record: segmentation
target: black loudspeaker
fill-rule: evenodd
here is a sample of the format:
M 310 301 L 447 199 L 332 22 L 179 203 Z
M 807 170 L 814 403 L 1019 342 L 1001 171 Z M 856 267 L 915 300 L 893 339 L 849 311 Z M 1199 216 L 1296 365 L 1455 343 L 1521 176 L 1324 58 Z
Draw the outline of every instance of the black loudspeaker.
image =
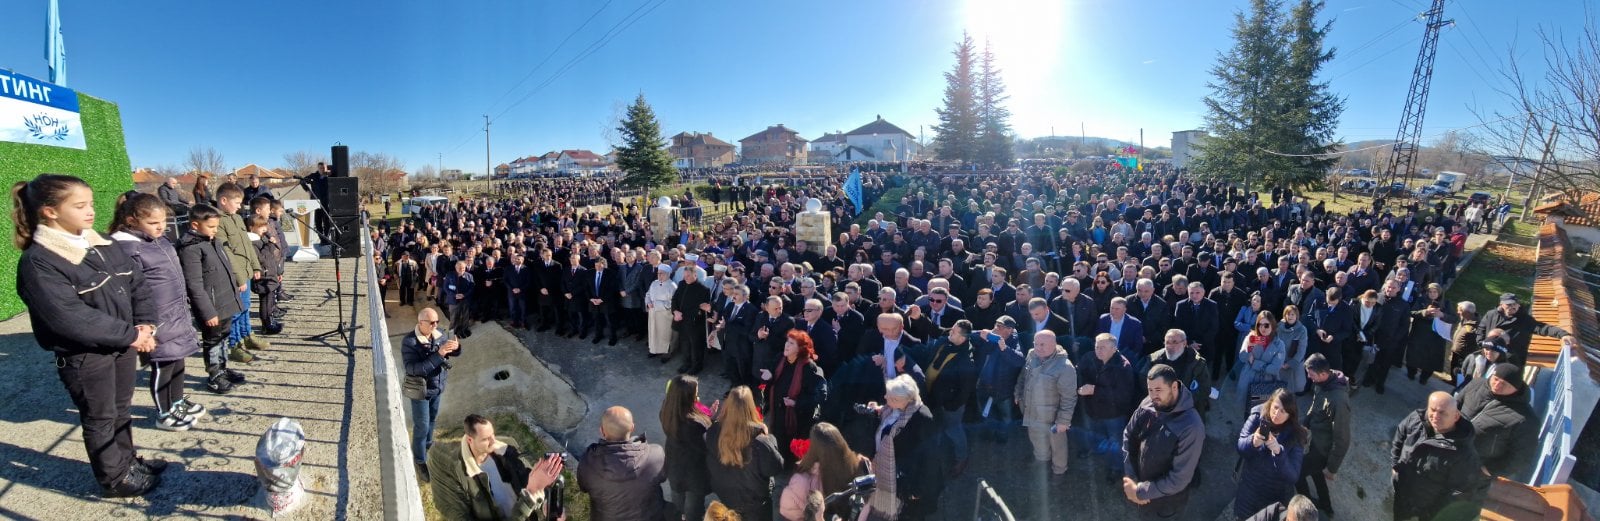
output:
M 361 255 L 361 235 L 362 231 L 359 214 L 352 215 L 335 215 L 330 217 L 339 231 L 330 234 L 333 240 L 339 247 L 338 256 L 342 258 L 353 258 Z
M 331 148 L 332 163 L 331 170 L 331 177 L 350 177 L 348 147 L 343 145 L 336 145 Z
M 359 179 L 352 177 L 331 177 L 326 180 L 328 188 L 325 212 L 332 216 L 349 216 L 360 215 Z

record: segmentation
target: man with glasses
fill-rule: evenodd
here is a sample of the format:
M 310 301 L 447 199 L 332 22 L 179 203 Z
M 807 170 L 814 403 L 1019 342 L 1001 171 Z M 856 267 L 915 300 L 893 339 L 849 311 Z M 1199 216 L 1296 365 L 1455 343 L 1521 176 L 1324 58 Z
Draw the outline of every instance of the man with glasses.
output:
M 1069 354 L 1077 359 L 1082 353 L 1092 349 L 1092 338 L 1098 316 L 1098 308 L 1094 299 L 1082 293 L 1079 283 L 1076 279 L 1069 279 L 1063 282 L 1060 296 L 1049 302 L 1050 311 L 1065 321 L 1065 328 L 1059 332 L 1062 336 L 1062 344 L 1068 347 Z
M 1533 318 L 1521 304 L 1517 296 L 1512 293 L 1505 293 L 1500 296 L 1498 307 L 1487 312 L 1479 322 L 1479 329 L 1485 331 L 1499 329 L 1504 331 L 1508 348 L 1508 362 L 1520 367 L 1525 366 L 1532 335 L 1538 335 L 1560 339 L 1565 347 L 1575 345 L 1576 338 L 1560 327 L 1542 322 Z
M 438 327 L 440 316 L 431 306 L 418 312 L 416 328 L 402 339 L 402 356 L 407 380 L 420 379 L 424 382 L 421 391 L 417 391 L 414 385 L 408 385 L 405 395 L 411 401 L 413 424 L 412 451 L 419 477 L 424 484 L 431 481 L 427 466 L 428 449 L 432 446 L 434 424 L 440 407 L 442 394 L 451 365 L 447 359 L 460 356 L 460 343 Z
M 813 342 L 818 366 L 822 368 L 825 374 L 842 362 L 837 356 L 837 336 L 830 323 L 823 320 L 825 307 L 821 299 L 814 298 L 804 300 L 802 312 L 795 324 L 794 328 L 807 332 Z

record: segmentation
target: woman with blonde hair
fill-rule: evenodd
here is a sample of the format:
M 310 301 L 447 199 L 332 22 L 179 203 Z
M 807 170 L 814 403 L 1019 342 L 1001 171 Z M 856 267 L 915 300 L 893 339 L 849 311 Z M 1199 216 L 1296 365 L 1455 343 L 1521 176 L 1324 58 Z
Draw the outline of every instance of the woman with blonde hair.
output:
M 776 444 L 760 417 L 751 389 L 746 386 L 739 386 L 730 390 L 722 402 L 717 418 L 705 435 L 708 445 L 706 464 L 709 474 L 711 491 L 724 503 L 739 514 L 740 518 L 756 521 L 770 521 L 772 517 L 772 480 L 783 470 L 783 458 Z

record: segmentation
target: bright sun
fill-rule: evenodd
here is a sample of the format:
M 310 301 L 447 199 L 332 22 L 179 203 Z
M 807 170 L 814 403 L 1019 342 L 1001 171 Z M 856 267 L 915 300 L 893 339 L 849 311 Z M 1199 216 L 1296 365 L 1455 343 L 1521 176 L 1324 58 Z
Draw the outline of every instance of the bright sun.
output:
M 1002 73 L 1013 106 L 1028 106 L 1031 100 L 1042 100 L 1053 96 L 1049 80 L 1056 70 L 1065 67 L 1063 61 L 1071 58 L 1068 48 L 1074 39 L 1068 19 L 1073 0 L 967 0 L 963 3 L 960 24 L 972 37 L 980 54 L 986 40 L 995 56 Z M 1024 121 L 1026 117 L 1016 114 L 1013 123 L 1018 126 L 1031 126 L 1037 122 Z

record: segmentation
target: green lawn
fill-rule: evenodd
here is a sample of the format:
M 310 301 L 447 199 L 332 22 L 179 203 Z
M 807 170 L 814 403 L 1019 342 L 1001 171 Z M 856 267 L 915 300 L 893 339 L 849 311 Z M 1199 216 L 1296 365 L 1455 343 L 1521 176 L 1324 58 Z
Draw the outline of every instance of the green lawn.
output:
M 1500 231 L 1497 240 L 1525 246 L 1536 246 L 1539 226 L 1535 224 L 1526 223 L 1516 219 L 1512 219 L 1507 221 Z
M 1453 302 L 1472 301 L 1477 305 L 1480 314 L 1498 303 L 1499 294 L 1510 292 L 1517 295 L 1526 302 L 1531 297 L 1535 263 L 1535 253 L 1533 248 L 1508 244 L 1490 243 L 1474 257 L 1467 268 L 1461 273 L 1446 292 L 1445 298 Z
M 535 460 L 548 450 L 534 433 L 514 415 L 506 413 L 489 415 L 498 437 L 514 439 L 525 460 Z M 567 521 L 587 521 L 591 518 L 589 500 L 587 495 L 579 491 L 575 477 L 569 465 L 563 473 L 565 479 L 566 517 Z M 431 521 L 446 521 L 433 505 L 431 487 L 422 484 L 421 491 L 425 518 Z M 457 440 L 462 436 L 463 428 L 460 424 L 441 425 L 436 428 L 435 437 L 436 441 Z

